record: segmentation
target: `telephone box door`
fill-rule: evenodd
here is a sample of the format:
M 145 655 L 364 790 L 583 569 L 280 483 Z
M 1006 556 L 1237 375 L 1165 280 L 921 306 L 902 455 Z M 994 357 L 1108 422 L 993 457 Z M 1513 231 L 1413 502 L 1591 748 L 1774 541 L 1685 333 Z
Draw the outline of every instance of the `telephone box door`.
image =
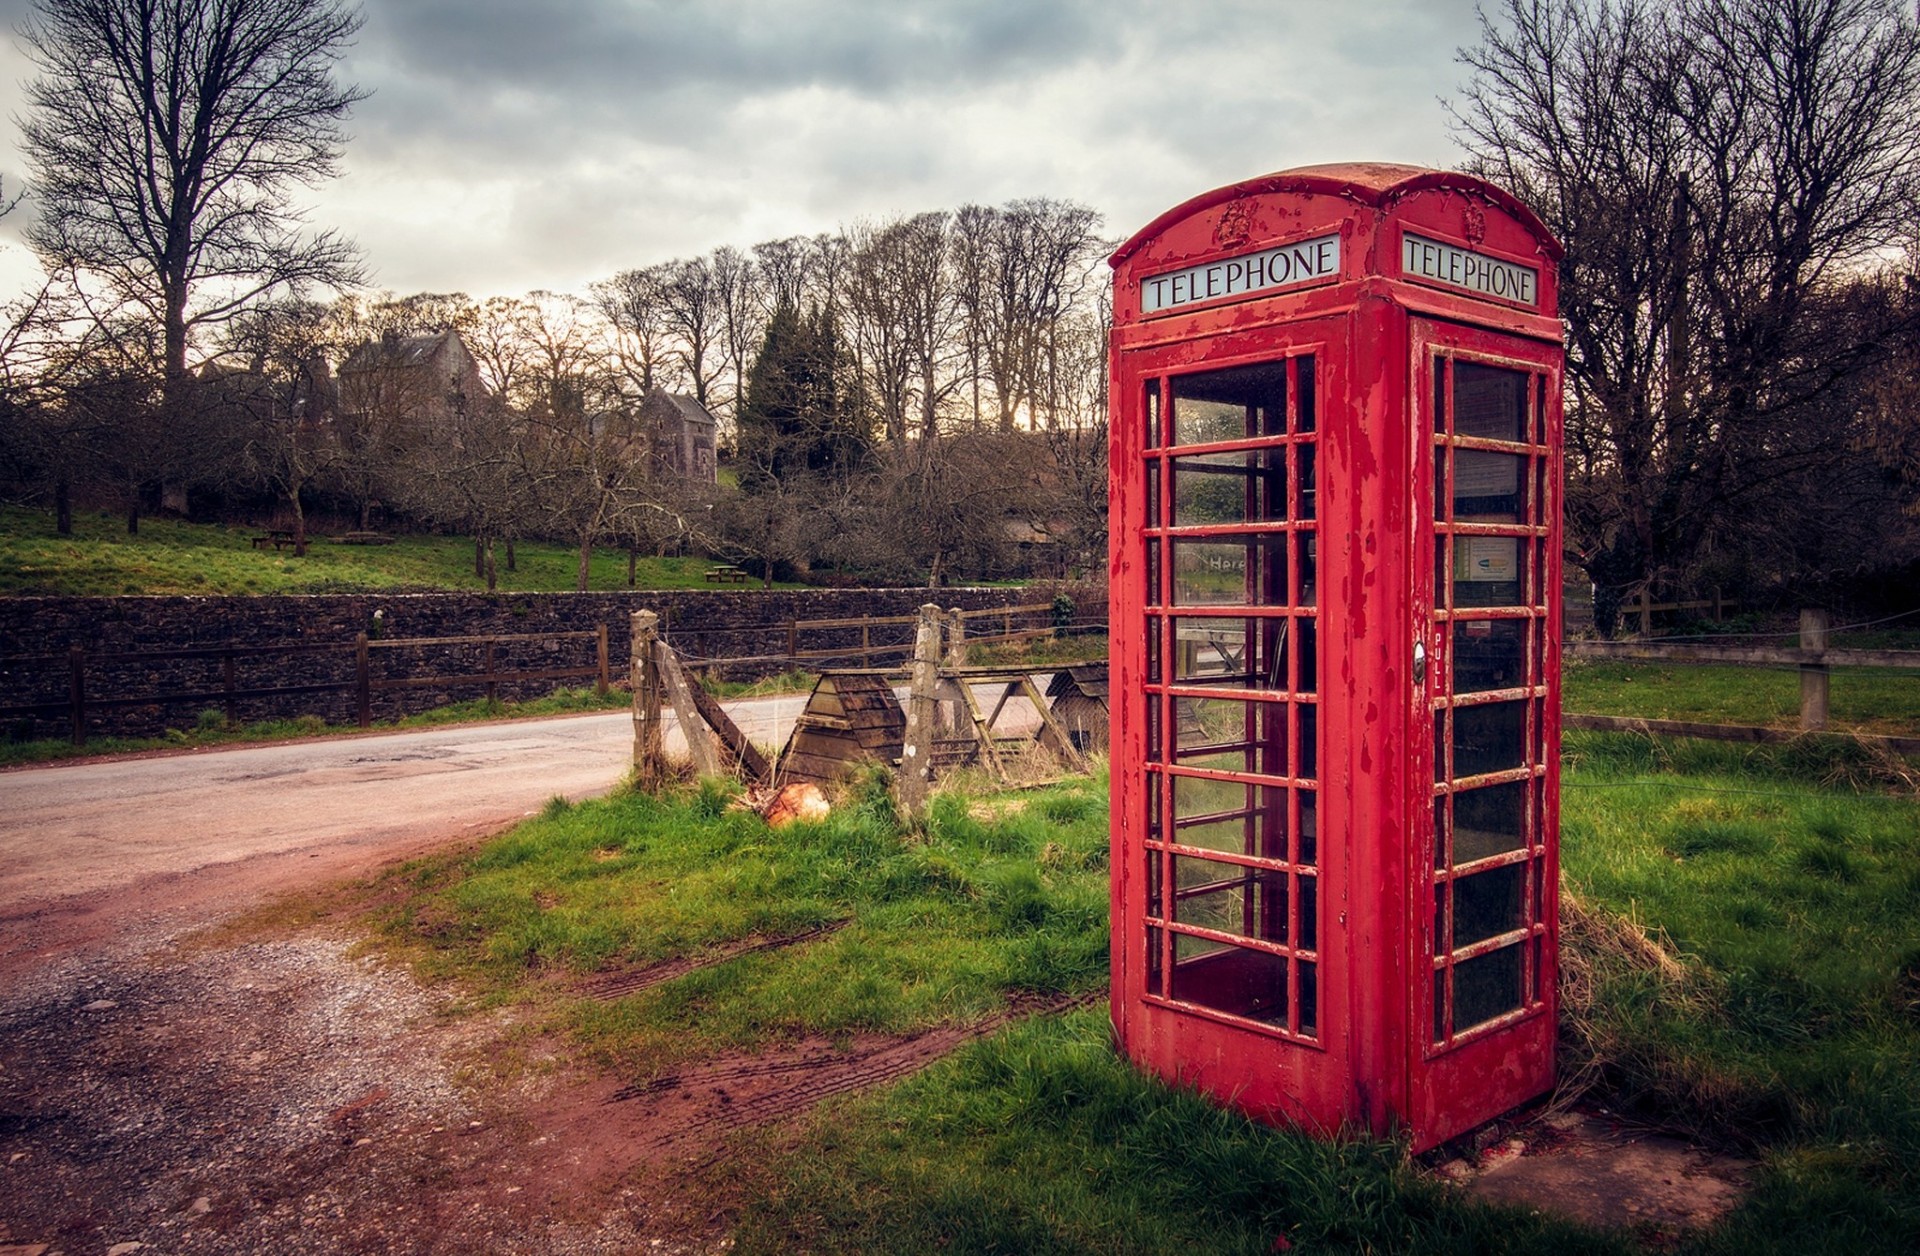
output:
M 1424 663 L 1416 662 L 1413 700 L 1414 778 L 1431 782 L 1407 829 L 1428 839 L 1414 898 L 1419 913 L 1410 1022 L 1415 1028 L 1414 1085 L 1417 1129 L 1464 1129 L 1497 1115 L 1515 1088 L 1534 1094 L 1550 1085 L 1554 1026 L 1557 897 L 1558 665 L 1560 560 L 1552 521 L 1558 518 L 1560 357 L 1557 347 L 1416 318 L 1412 324 L 1415 463 L 1425 479 L 1420 499 L 1430 503 L 1413 537 L 1416 621 L 1425 628 Z

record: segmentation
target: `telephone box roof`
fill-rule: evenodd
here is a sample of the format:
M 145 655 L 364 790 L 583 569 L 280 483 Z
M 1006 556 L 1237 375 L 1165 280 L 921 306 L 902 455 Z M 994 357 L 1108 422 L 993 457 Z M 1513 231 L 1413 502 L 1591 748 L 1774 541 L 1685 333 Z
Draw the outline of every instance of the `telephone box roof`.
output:
M 1244 197 L 1274 193 L 1339 195 L 1361 204 L 1381 208 L 1415 191 L 1441 189 L 1471 192 L 1492 202 L 1537 236 L 1546 255 L 1557 263 L 1564 251 L 1545 224 L 1524 203 L 1496 185 L 1469 174 L 1387 162 L 1352 162 L 1305 166 L 1263 175 L 1202 193 L 1164 212 L 1125 242 L 1108 261 L 1116 269 L 1145 244 L 1177 222 L 1216 205 Z

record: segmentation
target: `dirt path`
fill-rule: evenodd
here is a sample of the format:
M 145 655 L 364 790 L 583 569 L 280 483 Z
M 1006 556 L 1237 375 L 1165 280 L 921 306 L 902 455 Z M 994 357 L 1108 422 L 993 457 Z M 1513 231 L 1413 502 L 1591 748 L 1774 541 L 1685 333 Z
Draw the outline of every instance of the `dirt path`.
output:
M 288 890 L 312 889 L 491 833 L 560 792 L 576 797 L 610 788 L 623 770 L 628 725 L 620 716 L 514 725 L 468 743 L 463 730 L 156 759 L 0 775 L 0 1256 L 291 1253 L 669 1253 L 725 1251 L 730 1212 L 701 1182 L 739 1133 L 802 1118 L 822 1099 L 906 1076 L 1006 1018 L 909 1037 L 797 1042 L 762 1056 L 709 1061 L 639 1087 L 582 1069 L 515 1013 L 451 1014 L 454 992 L 431 990 L 355 951 L 352 935 L 325 927 L 240 942 L 212 943 L 204 928 Z M 831 929 L 756 941 L 580 984 L 583 997 L 617 998 L 771 946 L 810 945 Z M 538 763 L 539 749 L 599 765 L 572 777 Z

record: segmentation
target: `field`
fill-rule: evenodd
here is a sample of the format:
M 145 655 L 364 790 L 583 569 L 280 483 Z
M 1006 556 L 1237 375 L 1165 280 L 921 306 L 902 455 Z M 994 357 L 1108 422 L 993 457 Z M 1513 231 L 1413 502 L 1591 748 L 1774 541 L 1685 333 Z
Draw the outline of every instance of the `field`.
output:
M 420 864 L 374 888 L 373 928 L 423 975 L 463 986 L 476 1006 L 513 1001 L 633 1086 L 709 1059 L 750 1057 L 817 1034 L 836 1041 L 978 1023 L 1000 1011 L 1104 990 L 1106 978 L 1106 788 L 1100 778 L 1027 794 L 942 794 L 923 830 L 902 827 L 877 780 L 854 789 L 827 822 L 772 832 L 713 783 L 660 800 L 630 795 L 549 811 L 470 857 Z M 1633 922 L 1671 956 L 1664 970 L 1598 947 L 1577 956 L 1589 985 L 1570 1027 L 1566 1073 L 1588 1076 L 1596 1102 L 1758 1157 L 1759 1181 L 1747 1203 L 1714 1231 L 1662 1247 L 1685 1252 L 1908 1252 L 1920 1243 L 1920 899 L 1920 807 L 1897 772 L 1863 752 L 1795 746 L 1762 751 L 1596 734 L 1569 737 L 1564 830 L 1567 885 L 1597 918 Z M 1471 1204 L 1404 1159 L 1392 1142 L 1320 1142 L 1253 1125 L 1135 1073 L 1112 1053 L 1102 1001 L 1083 1009 L 1022 1018 L 897 1085 L 833 1102 L 798 1125 L 743 1131 L 699 1185 L 738 1219 L 738 1250 L 1114 1252 L 1209 1251 L 1627 1252 L 1635 1239 Z M 838 924 L 812 942 L 732 959 L 609 1001 L 579 993 L 598 974 L 706 954 L 745 937 L 799 933 Z
M 73 537 L 58 537 L 50 512 L 0 506 L 0 595 L 312 594 L 388 590 L 485 590 L 485 579 L 474 574 L 472 539 L 455 536 L 402 535 L 390 545 L 345 545 L 316 533 L 304 558 L 295 558 L 291 550 L 256 549 L 250 542 L 261 530 L 192 524 L 161 518 L 143 519 L 138 535 L 127 536 L 122 518 L 95 512 L 76 513 Z M 507 571 L 504 545 L 495 545 L 497 588 L 506 592 L 553 592 L 574 590 L 578 566 L 576 549 L 529 540 L 516 545 L 516 570 Z M 710 558 L 646 558 L 637 563 L 636 588 L 712 588 L 703 576 L 714 564 Z M 595 549 L 590 570 L 590 589 L 610 592 L 626 588 L 626 555 L 618 550 Z M 750 583 L 726 588 L 758 588 Z
M 1799 677 L 1797 668 L 1569 660 L 1563 667 L 1563 708 L 1566 712 L 1794 729 L 1799 717 Z M 1830 726 L 1833 730 L 1912 737 L 1920 726 L 1920 670 L 1834 668 L 1830 680 Z M 1886 648 L 1913 648 L 1911 641 Z

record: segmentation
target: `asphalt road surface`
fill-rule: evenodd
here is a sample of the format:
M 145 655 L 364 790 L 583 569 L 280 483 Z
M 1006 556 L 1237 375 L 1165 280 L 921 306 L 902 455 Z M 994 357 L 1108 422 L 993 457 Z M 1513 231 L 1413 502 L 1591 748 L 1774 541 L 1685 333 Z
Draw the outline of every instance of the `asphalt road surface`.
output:
M 609 713 L 49 766 L 0 773 L 0 969 L 107 933 L 110 917 L 132 910 L 203 915 L 329 875 L 353 875 L 457 841 L 492 834 L 560 795 L 576 800 L 610 792 L 630 766 L 632 727 L 628 712 Z M 747 736 L 765 745 L 780 745 L 805 698 L 790 696 L 728 704 Z M 669 748 L 679 742 L 669 714 Z

